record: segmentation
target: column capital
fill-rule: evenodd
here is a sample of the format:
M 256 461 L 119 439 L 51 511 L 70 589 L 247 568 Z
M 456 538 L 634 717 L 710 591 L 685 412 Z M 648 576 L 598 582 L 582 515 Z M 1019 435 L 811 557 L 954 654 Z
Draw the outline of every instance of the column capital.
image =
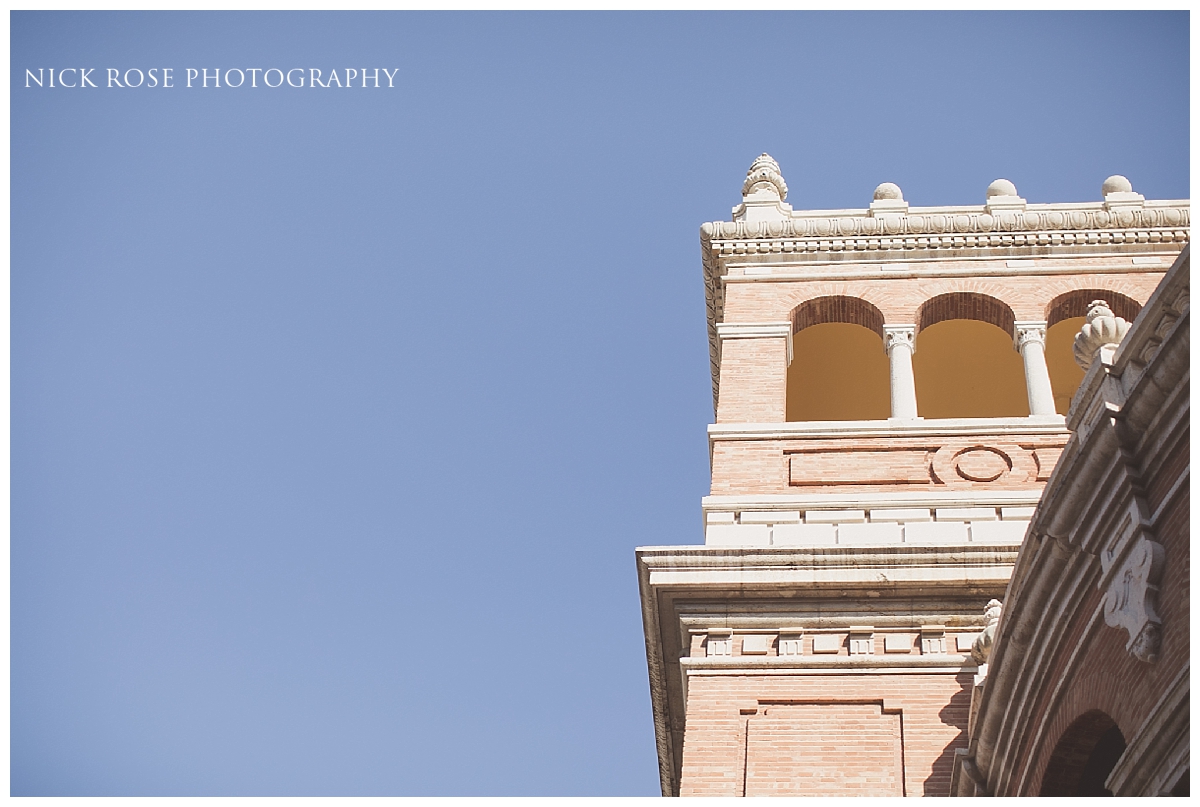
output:
M 1014 331 L 1014 348 L 1019 351 L 1024 348 L 1026 344 L 1033 342 L 1045 346 L 1046 334 L 1048 323 L 1044 321 L 1017 321 L 1013 323 Z
M 915 334 L 916 328 L 915 324 L 899 325 L 888 325 L 883 325 L 885 350 L 890 356 L 894 347 L 901 345 L 908 347 L 911 353 L 915 353 Z

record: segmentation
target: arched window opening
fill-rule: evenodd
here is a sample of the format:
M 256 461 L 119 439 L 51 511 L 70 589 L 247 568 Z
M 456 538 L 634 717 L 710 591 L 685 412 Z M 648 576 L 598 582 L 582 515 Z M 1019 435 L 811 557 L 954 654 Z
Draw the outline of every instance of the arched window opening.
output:
M 1113 796 L 1104 784 L 1127 747 L 1124 737 L 1111 717 L 1099 710 L 1091 710 L 1075 720 L 1062 735 L 1050 758 L 1039 795 L 1044 796 Z
M 1084 376 L 1083 370 L 1076 363 L 1073 356 L 1074 339 L 1086 321 L 1085 315 L 1093 300 L 1105 300 L 1115 315 L 1132 322 L 1141 310 L 1141 305 L 1135 300 L 1115 291 L 1099 289 L 1081 289 L 1068 292 L 1053 299 L 1046 308 L 1047 330 L 1045 356 L 1054 396 L 1056 413 L 1066 415 L 1073 397 Z
M 883 346 L 883 315 L 875 306 L 858 298 L 831 296 L 808 301 L 793 311 L 793 360 L 788 370 L 786 416 L 787 421 L 830 421 L 887 419 L 890 412 L 888 359 Z
M 985 295 L 970 293 L 952 293 L 938 296 L 926 302 L 919 311 L 913 365 L 919 415 L 924 418 L 991 417 L 1022 417 L 1030 415 L 1025 386 L 1024 367 L 1020 354 L 1013 348 L 1013 312 L 1002 302 Z

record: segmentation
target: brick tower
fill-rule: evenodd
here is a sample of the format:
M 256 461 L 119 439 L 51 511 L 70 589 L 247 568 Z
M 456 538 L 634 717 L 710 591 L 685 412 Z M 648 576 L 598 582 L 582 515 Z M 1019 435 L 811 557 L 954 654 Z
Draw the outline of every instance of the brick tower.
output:
M 765 153 L 751 165 L 731 221 L 703 224 L 701 234 L 716 423 L 709 427 L 711 491 L 703 500 L 704 546 L 640 547 L 637 558 L 662 788 L 664 795 L 948 795 L 954 752 L 965 745 L 975 665 L 970 656 L 990 599 L 1003 597 L 1026 527 L 1069 434 L 1063 418 L 1082 376 L 1070 349 L 1092 300 L 1104 300 L 1116 316 L 1132 321 L 1189 238 L 1187 201 L 1146 201 L 1119 175 L 1103 182 L 1101 202 L 1029 205 L 1008 180 L 995 180 L 978 206 L 910 208 L 896 184 L 881 184 L 867 209 L 792 211 L 778 164 Z

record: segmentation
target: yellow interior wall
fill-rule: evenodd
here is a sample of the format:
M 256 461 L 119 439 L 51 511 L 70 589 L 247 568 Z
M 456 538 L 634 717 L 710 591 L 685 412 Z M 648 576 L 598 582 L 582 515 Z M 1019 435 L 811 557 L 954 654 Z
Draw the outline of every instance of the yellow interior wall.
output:
M 793 336 L 794 359 L 788 370 L 786 416 L 787 421 L 861 420 L 887 419 L 890 413 L 889 368 L 881 337 L 865 327 L 844 323 L 826 323 L 806 328 Z
M 1055 409 L 1059 414 L 1066 415 L 1072 398 L 1083 378 L 1084 372 L 1075 362 L 1073 354 L 1073 345 L 1075 336 L 1086 322 L 1086 317 L 1077 317 L 1060 321 L 1048 329 L 1046 340 L 1046 360 L 1054 395 Z
M 913 361 L 919 416 L 926 418 L 974 417 L 1023 417 L 1029 414 L 1022 359 L 1013 346 L 1012 338 L 1002 329 L 992 324 L 971 320 L 948 320 L 925 328 L 917 336 Z

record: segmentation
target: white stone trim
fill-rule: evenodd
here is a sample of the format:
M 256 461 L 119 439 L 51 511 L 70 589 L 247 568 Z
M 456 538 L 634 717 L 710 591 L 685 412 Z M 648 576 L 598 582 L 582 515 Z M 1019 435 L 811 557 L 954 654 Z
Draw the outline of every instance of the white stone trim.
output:
M 803 515 L 798 511 L 780 511 L 776 510 L 758 511 L 746 510 L 738 513 L 738 523 L 747 524 L 759 524 L 763 523 L 770 524 L 800 523 Z
M 770 440 L 809 439 L 932 437 L 1030 435 L 1052 435 L 1069 436 L 1065 418 L 1056 414 L 1018 418 L 970 418 L 899 420 L 841 421 L 807 421 L 799 422 L 710 424 L 707 428 L 710 444 L 719 440 Z
M 858 587 L 909 585 L 1006 585 L 1012 572 L 1011 564 L 973 567 L 968 575 L 962 567 L 936 566 L 932 568 L 896 567 L 883 570 L 877 567 L 853 568 L 763 568 L 723 569 L 717 568 L 651 569 L 650 585 L 708 590 L 715 585 L 778 587 L 788 588 L 824 583 Z M 903 545 L 885 547 L 860 548 L 862 555 L 889 550 L 915 549 L 938 551 L 938 547 Z M 795 562 L 795 549 L 776 550 L 776 554 L 788 554 L 781 562 Z M 747 548 L 695 547 L 702 549 L 746 552 Z M 886 583 L 880 581 L 880 573 L 887 575 Z M 1007 548 L 1015 555 L 1016 546 Z M 843 547 L 828 547 L 833 550 L 843 550 Z
M 850 509 L 830 510 L 821 510 L 805 511 L 805 523 L 816 524 L 841 524 L 862 523 L 866 521 L 865 511 L 860 509 L 854 510 Z
M 932 508 L 874 508 L 869 511 L 870 522 L 917 522 L 933 520 Z
M 701 241 L 715 247 L 729 246 L 729 254 L 736 254 L 740 242 L 746 252 L 747 242 L 781 241 L 801 244 L 801 248 L 826 246 L 836 249 L 849 249 L 969 247 L 1035 246 L 1058 236 L 1060 243 L 1076 244 L 1084 234 L 1081 245 L 1113 243 L 1113 236 L 1133 233 L 1135 243 L 1142 240 L 1136 234 L 1153 230 L 1187 230 L 1190 226 L 1189 200 L 1162 200 L 1144 203 L 1144 207 L 1109 210 L 1106 202 L 1055 204 L 1027 204 L 1019 197 L 994 197 L 987 205 L 952 207 L 910 207 L 906 214 L 890 214 L 880 219 L 869 209 L 792 211 L 774 221 L 707 222 L 701 226 Z M 1086 236 L 1096 234 L 1094 241 Z
M 787 362 L 789 367 L 793 359 L 793 341 L 792 322 L 742 323 L 732 323 L 718 322 L 716 326 L 717 335 L 722 342 L 729 339 L 768 338 L 785 338 Z
M 702 508 L 704 512 L 753 510 L 758 511 L 776 510 L 787 511 L 874 509 L 976 507 L 1035 507 L 1040 499 L 1040 491 L 1034 490 L 943 490 L 854 493 L 813 493 L 734 495 L 710 495 L 702 498 Z
M 999 521 L 993 516 L 980 520 L 930 520 L 927 510 L 923 516 L 906 521 L 896 520 L 881 520 L 866 522 L 859 519 L 839 517 L 836 512 L 810 511 L 805 523 L 748 524 L 710 523 L 705 527 L 705 545 L 715 547 L 769 547 L 788 548 L 821 547 L 869 547 L 899 545 L 914 546 L 942 546 L 976 544 L 1019 546 L 1026 537 L 1029 521 Z

